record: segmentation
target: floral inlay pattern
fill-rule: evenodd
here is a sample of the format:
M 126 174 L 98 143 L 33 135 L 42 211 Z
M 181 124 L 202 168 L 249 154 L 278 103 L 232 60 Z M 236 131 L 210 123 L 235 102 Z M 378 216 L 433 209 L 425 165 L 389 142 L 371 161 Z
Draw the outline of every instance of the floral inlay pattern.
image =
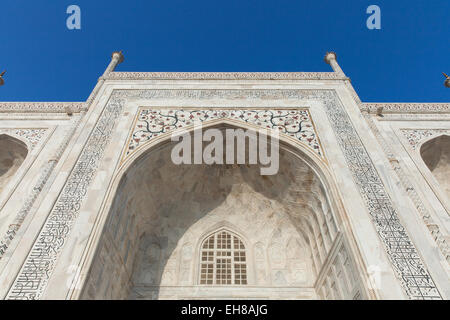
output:
M 247 109 L 218 109 L 198 110 L 180 109 L 176 110 L 172 109 L 159 109 L 143 108 L 138 111 L 137 119 L 124 156 L 127 157 L 133 153 L 138 147 L 144 144 L 153 138 L 170 131 L 192 125 L 196 122 L 202 122 L 215 119 L 232 119 L 270 129 L 277 130 L 281 133 L 288 135 L 297 139 L 308 146 L 321 157 L 323 157 L 323 152 L 308 109 L 277 110 Z
M 44 135 L 47 130 L 48 129 L 0 129 L 0 134 L 6 134 L 17 137 L 21 140 L 26 142 L 28 146 L 29 146 L 31 150 L 35 148 L 38 144 Z
M 450 135 L 450 129 L 401 129 L 402 132 L 408 141 L 414 151 L 421 144 L 419 143 L 425 139 L 443 134 L 447 134 Z

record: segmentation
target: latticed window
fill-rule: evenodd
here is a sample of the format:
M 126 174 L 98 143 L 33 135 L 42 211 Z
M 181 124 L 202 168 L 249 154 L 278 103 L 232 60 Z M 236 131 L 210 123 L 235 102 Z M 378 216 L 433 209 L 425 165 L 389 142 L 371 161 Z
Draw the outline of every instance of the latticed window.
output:
M 200 284 L 219 285 L 243 285 L 247 284 L 247 279 L 246 258 L 245 247 L 242 241 L 235 235 L 224 230 L 220 230 L 207 238 L 203 243 L 201 249 L 200 274 Z

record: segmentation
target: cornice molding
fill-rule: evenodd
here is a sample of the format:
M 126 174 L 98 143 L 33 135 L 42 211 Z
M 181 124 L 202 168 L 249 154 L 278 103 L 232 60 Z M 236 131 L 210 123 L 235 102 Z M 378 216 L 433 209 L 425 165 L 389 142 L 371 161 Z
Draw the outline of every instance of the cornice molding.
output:
M 360 107 L 362 111 L 365 111 L 371 114 L 376 114 L 378 108 L 383 107 L 382 113 L 450 113 L 450 103 L 362 103 Z
M 343 77 L 334 72 L 112 72 L 103 78 L 106 80 L 148 80 L 152 79 L 159 80 L 344 80 L 348 78 Z
M 0 113 L 66 113 L 69 111 L 73 113 L 78 113 L 86 109 L 86 103 L 82 102 L 0 102 Z

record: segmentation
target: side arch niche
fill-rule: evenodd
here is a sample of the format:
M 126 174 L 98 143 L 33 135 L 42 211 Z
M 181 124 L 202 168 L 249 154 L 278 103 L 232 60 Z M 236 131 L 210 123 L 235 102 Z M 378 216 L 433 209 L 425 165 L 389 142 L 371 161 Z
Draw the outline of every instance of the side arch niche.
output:
M 424 162 L 437 181 L 438 181 L 441 188 L 446 195 L 448 200 L 450 197 L 450 135 L 441 135 L 430 140 L 426 142 L 421 146 L 420 150 L 420 154 Z
M 0 134 L 0 193 L 4 190 L 7 185 L 12 179 L 19 168 L 24 161 L 28 153 L 28 149 L 25 143 L 13 137 L 6 134 Z
M 105 207 L 102 212 L 104 224 L 98 226 L 95 244 L 84 267 L 86 271 L 80 281 L 82 290 L 76 298 L 87 299 L 232 299 L 236 298 L 283 299 L 348 299 L 368 297 L 365 274 L 355 262 L 362 260 L 357 255 L 350 233 L 343 229 L 344 212 L 337 197 L 338 191 L 323 161 L 306 147 L 280 139 L 279 172 L 273 175 L 261 176 L 260 165 L 249 164 L 229 165 L 212 164 L 176 165 L 171 159 L 171 152 L 176 143 L 170 141 L 170 136 L 155 143 L 131 157 L 114 178 Z M 225 230 L 225 240 L 235 241 L 239 249 L 230 253 L 245 257 L 245 279 L 241 276 L 244 268 L 240 259 L 240 281 L 227 282 L 217 278 L 217 266 L 212 268 L 212 277 L 205 276 L 202 282 L 202 247 L 205 239 L 211 239 L 212 253 L 217 247 L 218 235 Z M 236 128 L 249 128 L 222 123 L 212 126 L 217 129 Z

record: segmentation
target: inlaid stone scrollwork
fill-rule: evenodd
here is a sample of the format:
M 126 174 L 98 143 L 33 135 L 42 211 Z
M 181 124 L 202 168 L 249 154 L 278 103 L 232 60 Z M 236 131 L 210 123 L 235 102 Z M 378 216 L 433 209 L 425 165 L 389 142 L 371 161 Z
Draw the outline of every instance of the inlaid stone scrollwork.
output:
M 4 129 L 0 128 L 0 134 L 7 134 L 18 138 L 26 143 L 28 147 L 32 150 L 36 147 L 41 140 L 45 133 L 48 129 L 44 128 L 22 128 L 12 129 L 6 128 Z
M 138 112 L 133 130 L 129 139 L 128 146 L 124 155 L 123 160 L 129 156 L 141 146 L 153 138 L 170 131 L 188 126 L 196 122 L 202 122 L 215 119 L 231 119 L 236 120 L 266 128 L 272 129 L 293 137 L 304 143 L 320 156 L 323 157 L 323 153 L 320 142 L 308 109 L 240 109 L 236 108 L 232 109 L 207 109 L 203 110 L 181 109 L 176 110 L 172 109 L 162 109 L 142 108 Z
M 418 146 L 420 146 L 423 141 L 436 136 L 444 134 L 450 135 L 450 129 L 402 129 L 401 131 L 404 135 L 406 139 L 407 139 L 413 150 L 416 150 Z

